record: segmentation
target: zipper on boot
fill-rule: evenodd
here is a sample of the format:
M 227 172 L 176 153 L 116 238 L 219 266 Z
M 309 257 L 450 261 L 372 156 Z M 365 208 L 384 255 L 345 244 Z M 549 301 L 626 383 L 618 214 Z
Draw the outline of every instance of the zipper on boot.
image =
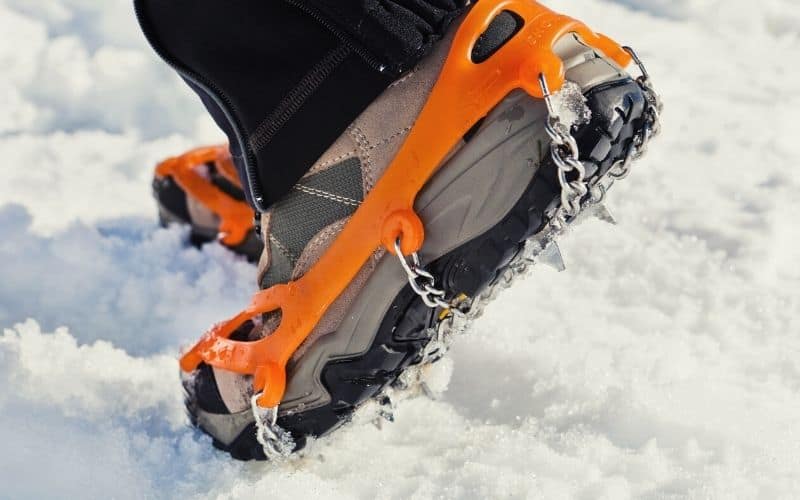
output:
M 239 113 L 235 105 L 219 87 L 210 80 L 184 66 L 164 52 L 157 44 L 153 42 L 154 38 L 146 33 L 145 37 L 151 47 L 161 59 L 180 75 L 204 90 L 217 104 L 223 112 L 231 125 L 240 149 L 244 157 L 247 189 L 251 199 L 257 210 L 262 212 L 267 210 L 264 206 L 264 197 L 259 186 L 253 181 L 258 177 L 254 167 L 256 158 L 248 151 L 247 144 L 240 132 L 244 129 L 238 119 Z M 141 12 L 138 3 L 134 2 L 134 10 L 139 24 L 145 32 L 150 31 L 149 26 Z
M 283 0 L 288 4 L 300 10 L 313 19 L 330 32 L 354 53 L 360 57 L 373 69 L 381 73 L 387 73 L 390 69 L 389 65 L 381 61 L 366 49 L 351 36 L 332 22 L 317 9 L 300 0 Z M 403 72 L 403 68 L 392 68 L 392 72 L 397 76 Z

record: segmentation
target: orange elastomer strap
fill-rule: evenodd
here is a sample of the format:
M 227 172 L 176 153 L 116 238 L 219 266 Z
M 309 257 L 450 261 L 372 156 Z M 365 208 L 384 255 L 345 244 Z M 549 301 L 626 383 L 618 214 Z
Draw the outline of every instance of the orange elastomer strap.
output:
M 532 0 L 482 0 L 473 7 L 459 29 L 440 77 L 416 123 L 396 157 L 372 191 L 325 254 L 301 279 L 258 292 L 248 307 L 235 317 L 212 328 L 181 360 L 182 370 L 193 371 L 201 362 L 237 373 L 254 375 L 254 390 L 261 393 L 257 403 L 264 408 L 279 405 L 285 391 L 287 361 L 308 336 L 330 305 L 348 285 L 375 250 L 381 246 L 394 254 L 394 243 L 399 237 L 404 254 L 420 250 L 424 240 L 423 224 L 413 209 L 415 198 L 450 151 L 473 125 L 513 90 L 520 88 L 537 98 L 543 97 L 538 78 L 543 73 L 551 90 L 560 90 L 565 78 L 564 64 L 553 52 L 554 43 L 567 33 L 575 32 L 586 42 L 625 68 L 631 57 L 614 42 L 570 18 L 556 14 Z M 524 28 L 488 60 L 479 64 L 471 63 L 471 53 L 479 35 L 485 31 L 494 17 L 504 10 L 513 11 L 525 21 Z M 255 342 L 231 341 L 229 336 L 250 318 L 281 309 L 281 323 L 273 334 Z
M 218 172 L 230 182 L 242 190 L 242 185 L 228 147 L 224 147 L 218 150 L 217 158 L 215 163 Z
M 198 170 L 199 166 L 213 162 L 219 173 L 235 185 L 241 188 L 241 184 L 227 146 L 213 146 L 192 150 L 179 157 L 167 159 L 156 167 L 156 176 L 160 178 L 172 177 L 183 190 L 218 216 L 220 220 L 220 240 L 229 247 L 241 244 L 246 238 L 253 225 L 254 211 L 248 204 L 232 197 L 217 187 Z

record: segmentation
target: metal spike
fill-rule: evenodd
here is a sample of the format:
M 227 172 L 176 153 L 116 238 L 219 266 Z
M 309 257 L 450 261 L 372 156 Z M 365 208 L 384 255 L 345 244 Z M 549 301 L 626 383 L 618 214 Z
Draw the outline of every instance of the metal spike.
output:
M 600 203 L 594 206 L 593 212 L 593 216 L 598 219 L 602 221 L 614 225 L 618 224 L 615 218 L 608 209 L 605 204 Z
M 558 272 L 562 272 L 566 270 L 566 267 L 560 250 L 558 246 L 555 242 L 552 242 L 544 248 L 538 255 L 538 261 L 557 270 Z
M 421 389 L 424 395 L 430 399 L 435 401 L 439 399 L 437 395 L 432 391 L 426 382 L 422 381 L 420 384 Z
M 380 410 L 379 415 L 382 419 L 391 423 L 392 423 L 396 420 L 395 419 L 393 411 L 389 410 Z
M 395 421 L 394 412 L 394 403 L 388 395 L 384 394 L 377 399 L 377 402 L 380 406 L 378 410 L 376 418 L 373 421 L 373 423 L 380 431 L 383 427 L 384 421 L 392 423 Z

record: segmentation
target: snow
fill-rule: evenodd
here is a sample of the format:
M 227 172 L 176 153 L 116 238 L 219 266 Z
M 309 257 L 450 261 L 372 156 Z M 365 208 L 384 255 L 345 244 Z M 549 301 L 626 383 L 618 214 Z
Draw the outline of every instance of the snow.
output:
M 567 133 L 571 127 L 586 123 L 591 120 L 591 111 L 587 105 L 585 96 L 582 94 L 580 86 L 574 82 L 566 81 L 560 90 L 552 94 L 552 102 L 553 110 L 558 118 L 563 127 L 565 133 Z
M 620 225 L 587 222 L 562 243 L 567 273 L 538 269 L 529 280 L 502 295 L 470 335 L 459 339 L 448 363 L 434 377 L 438 400 L 419 398 L 398 403 L 394 423 L 377 428 L 363 419 L 312 445 L 302 458 L 278 465 L 237 463 L 212 450 L 208 440 L 187 426 L 174 356 L 207 326 L 243 306 L 254 286 L 254 269 L 214 244 L 201 250 L 185 248 L 183 231 L 158 229 L 149 185 L 152 165 L 161 158 L 221 138 L 193 97 L 142 41 L 128 0 L 0 0 L 0 99 L 4 104 L 0 119 L 0 393 L 0 497 L 15 498 L 485 498 L 793 498 L 800 489 L 800 228 L 798 125 L 800 71 L 794 63 L 800 44 L 800 11 L 796 0 L 765 0 L 756 4 L 739 0 L 554 0 L 548 3 L 639 49 L 665 99 L 664 133 L 631 177 L 613 189 L 608 202 Z

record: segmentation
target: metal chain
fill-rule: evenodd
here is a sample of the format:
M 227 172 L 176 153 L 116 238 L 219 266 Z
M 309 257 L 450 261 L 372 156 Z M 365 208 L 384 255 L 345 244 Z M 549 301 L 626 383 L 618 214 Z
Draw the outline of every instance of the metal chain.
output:
M 622 180 L 630 174 L 632 163 L 644 156 L 648 149 L 650 140 L 659 134 L 661 129 L 660 119 L 663 108 L 663 104 L 659 95 L 653 87 L 651 79 L 646 67 L 635 51 L 630 47 L 626 46 L 622 48 L 629 53 L 638 67 L 641 74 L 636 81 L 642 89 L 647 101 L 647 107 L 643 126 L 634 137 L 623 160 L 619 162 L 610 170 L 609 175 L 613 180 Z
M 407 275 L 409 284 L 414 292 L 422 299 L 426 306 L 433 308 L 442 308 L 448 310 L 451 308 L 451 304 L 444 300 L 446 294 L 444 290 L 437 288 L 435 277 L 422 266 L 418 253 L 415 252 L 407 256 L 402 253 L 401 246 L 401 240 L 398 238 L 394 243 L 395 253 Z
M 524 248 L 511 262 L 504 273 L 482 293 L 473 299 L 464 301 L 456 307 L 449 306 L 456 313 L 444 317 L 435 328 L 429 328 L 430 341 L 423 352 L 420 368 L 441 358 L 446 352 L 454 337 L 467 331 L 471 323 L 482 315 L 486 305 L 494 300 L 502 290 L 510 287 L 517 280 L 527 275 L 560 235 L 583 214 L 588 206 L 601 204 L 608 190 L 616 180 L 624 179 L 630 172 L 632 164 L 646 154 L 649 141 L 660 132 L 660 118 L 663 107 L 660 97 L 654 89 L 648 72 L 634 50 L 629 47 L 624 47 L 631 55 L 642 74 L 636 81 L 642 90 L 648 104 L 641 129 L 636 132 L 624 155 L 605 175 L 587 179 L 585 166 L 578 160 L 579 154 L 577 142 L 555 113 L 551 95 L 544 77 L 540 79 L 549 113 L 546 129 L 552 140 L 551 157 L 559 169 L 559 181 L 562 189 L 560 205 L 552 215 L 550 222 L 542 232 L 527 241 Z M 566 176 L 572 172 L 574 179 L 570 182 Z M 419 268 L 419 261 L 416 257 L 416 267 Z
M 251 402 L 251 407 L 256 425 L 256 436 L 257 440 L 261 445 L 267 459 L 271 461 L 278 461 L 284 459 L 289 456 L 294 449 L 295 445 L 293 438 L 289 432 L 277 425 L 279 407 L 267 408 L 261 408 L 258 403 L 261 393 L 252 395 Z
M 548 118 L 544 128 L 551 139 L 550 155 L 558 170 L 558 178 L 561 189 L 561 203 L 554 217 L 560 224 L 565 225 L 568 218 L 574 218 L 579 214 L 582 208 L 582 200 L 590 192 L 586 180 L 586 169 L 579 159 L 580 152 L 577 141 L 571 133 L 569 125 L 563 124 L 555 108 L 555 104 L 544 74 L 540 74 L 539 82 L 548 111 Z M 573 179 L 569 180 L 567 175 L 572 175 Z

